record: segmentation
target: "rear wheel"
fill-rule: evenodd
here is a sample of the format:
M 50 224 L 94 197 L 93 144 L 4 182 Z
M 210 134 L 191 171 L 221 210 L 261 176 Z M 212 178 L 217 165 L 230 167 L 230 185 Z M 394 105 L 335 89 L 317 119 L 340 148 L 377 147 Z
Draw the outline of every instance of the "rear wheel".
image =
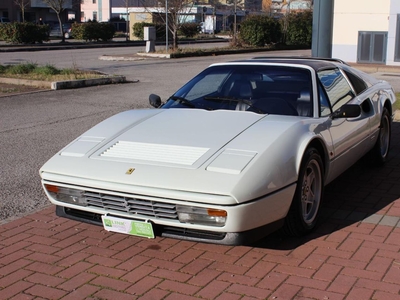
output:
M 285 220 L 285 223 L 283 229 L 286 234 L 293 236 L 302 236 L 312 231 L 316 225 L 322 200 L 324 186 L 323 175 L 323 166 L 321 157 L 315 148 L 309 148 L 305 153 L 301 165 L 296 190 L 291 206 Z
M 379 134 L 378 139 L 372 151 L 373 159 L 376 163 L 381 165 L 386 162 L 389 151 L 391 140 L 391 118 L 388 111 L 384 106 L 382 113 Z

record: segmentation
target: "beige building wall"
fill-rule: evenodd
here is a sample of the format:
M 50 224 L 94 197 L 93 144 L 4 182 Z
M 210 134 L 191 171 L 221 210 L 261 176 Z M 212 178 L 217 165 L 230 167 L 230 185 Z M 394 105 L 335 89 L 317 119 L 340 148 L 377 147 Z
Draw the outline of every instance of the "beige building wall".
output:
M 132 26 L 136 23 L 146 22 L 147 23 L 151 23 L 153 22 L 153 18 L 151 13 L 147 12 L 131 12 L 129 15 L 129 32 L 130 40 L 138 40 L 138 38 L 133 35 L 133 33 Z
M 332 46 L 332 57 L 339 58 L 351 62 L 357 62 L 357 51 L 358 35 L 359 31 L 389 31 L 391 4 L 392 0 L 334 0 L 334 7 L 333 33 Z

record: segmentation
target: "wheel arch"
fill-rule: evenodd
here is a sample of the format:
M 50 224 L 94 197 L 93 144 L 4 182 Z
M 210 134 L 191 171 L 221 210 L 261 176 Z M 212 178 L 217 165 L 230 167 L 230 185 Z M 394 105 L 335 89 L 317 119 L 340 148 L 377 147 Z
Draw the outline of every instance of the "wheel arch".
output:
M 383 107 L 387 109 L 389 113 L 389 114 L 391 117 L 393 112 L 392 109 L 392 105 L 390 99 L 387 98 L 384 102 Z
M 323 175 L 324 183 L 328 173 L 329 167 L 329 158 L 328 151 L 324 143 L 320 138 L 316 137 L 315 138 L 310 140 L 304 149 L 302 155 L 299 160 L 298 166 L 297 168 L 299 173 L 301 163 L 303 159 L 305 152 L 310 148 L 315 148 L 318 152 L 321 158 L 323 164 L 322 169 L 323 167 Z

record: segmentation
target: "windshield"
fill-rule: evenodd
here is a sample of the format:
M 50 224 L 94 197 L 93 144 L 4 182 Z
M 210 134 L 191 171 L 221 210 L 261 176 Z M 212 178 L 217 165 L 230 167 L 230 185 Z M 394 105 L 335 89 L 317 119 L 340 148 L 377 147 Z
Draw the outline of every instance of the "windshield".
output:
M 311 72 L 307 69 L 296 67 L 272 66 L 264 65 L 226 65 L 222 66 L 214 66 L 206 69 L 186 84 L 167 100 L 162 108 L 194 108 L 210 110 L 216 110 L 220 109 L 229 110 L 245 110 L 263 114 L 270 114 L 302 116 L 312 116 L 311 93 Z

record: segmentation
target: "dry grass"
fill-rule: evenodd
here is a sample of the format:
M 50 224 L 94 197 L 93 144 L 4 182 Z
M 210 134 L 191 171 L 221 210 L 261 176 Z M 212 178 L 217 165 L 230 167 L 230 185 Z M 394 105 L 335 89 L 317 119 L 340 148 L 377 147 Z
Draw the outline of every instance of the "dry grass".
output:
M 21 85 L 11 84 L 1 83 L 0 81 L 0 97 L 5 96 L 9 96 L 17 94 L 33 92 L 38 91 L 46 90 L 46 88 L 37 87 L 33 86 Z
M 94 71 L 85 71 L 77 69 L 76 67 L 68 69 L 58 69 L 51 65 L 38 66 L 37 64 L 31 63 L 23 63 L 25 64 L 13 65 L 0 65 L 0 77 L 13 78 L 34 80 L 49 81 L 77 80 L 82 79 L 100 78 L 104 75 Z
M 93 71 L 84 71 L 74 67 L 70 69 L 58 69 L 51 65 L 39 66 L 37 64 L 29 63 L 22 63 L 24 64 L 12 65 L 0 65 L 0 77 L 32 80 L 53 82 L 54 81 L 64 81 L 88 79 L 100 78 L 104 76 L 103 74 Z M 5 83 L 0 82 L 0 97 L 5 96 L 48 89 L 49 88 L 24 85 Z
M 76 72 L 56 74 L 39 74 L 35 73 L 23 74 L 0 74 L 0 77 L 13 78 L 33 80 L 46 81 L 54 81 L 75 80 L 88 79 L 99 78 L 104 77 L 104 75 L 99 73 L 94 72 L 90 72 L 76 71 Z

